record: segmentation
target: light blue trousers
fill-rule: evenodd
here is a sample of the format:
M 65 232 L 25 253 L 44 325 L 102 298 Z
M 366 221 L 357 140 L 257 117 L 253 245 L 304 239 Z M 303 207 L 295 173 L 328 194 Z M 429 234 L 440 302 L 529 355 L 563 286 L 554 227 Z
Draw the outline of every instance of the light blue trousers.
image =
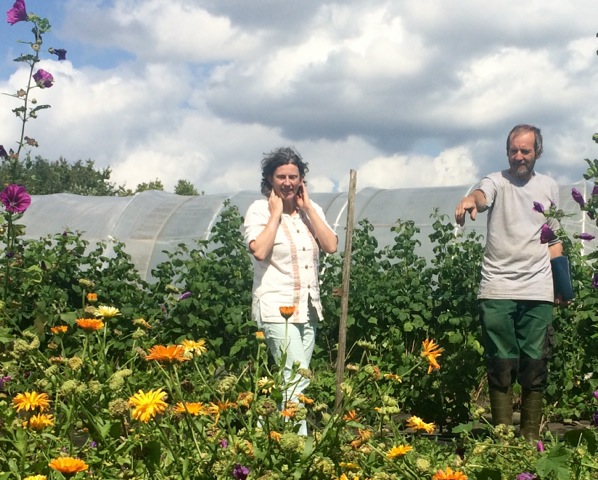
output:
M 310 383 L 309 379 L 296 374 L 292 376 L 293 365 L 297 362 L 299 368 L 308 369 L 314 348 L 317 328 L 317 314 L 310 309 L 309 321 L 305 324 L 281 323 L 262 323 L 262 327 L 268 347 L 275 361 L 279 364 L 285 351 L 286 359 L 283 371 L 283 376 L 288 386 L 284 393 L 284 402 L 288 401 L 297 402 L 302 405 L 296 397 L 304 392 Z M 299 435 L 307 435 L 307 429 L 305 421 L 300 421 Z

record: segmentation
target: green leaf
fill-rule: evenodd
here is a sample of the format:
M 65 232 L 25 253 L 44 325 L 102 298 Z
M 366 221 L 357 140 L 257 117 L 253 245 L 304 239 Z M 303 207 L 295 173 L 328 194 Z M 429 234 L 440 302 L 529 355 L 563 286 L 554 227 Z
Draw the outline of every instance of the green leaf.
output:
M 553 473 L 558 480 L 569 480 L 570 478 L 568 463 L 571 453 L 567 448 L 560 444 L 559 446 L 551 450 L 540 458 L 536 463 L 536 472 L 543 478 L 547 478 Z

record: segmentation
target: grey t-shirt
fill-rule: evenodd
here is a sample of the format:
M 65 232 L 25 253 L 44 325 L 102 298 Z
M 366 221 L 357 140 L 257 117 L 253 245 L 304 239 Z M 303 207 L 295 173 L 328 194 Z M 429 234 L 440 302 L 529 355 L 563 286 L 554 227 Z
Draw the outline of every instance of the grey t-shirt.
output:
M 559 205 L 558 186 L 554 180 L 537 172 L 527 181 L 523 181 L 511 175 L 507 169 L 484 177 L 476 187 L 484 193 L 488 209 L 487 236 L 482 268 L 482 278 L 478 295 L 479 299 L 499 299 L 553 301 L 554 297 L 550 260 L 548 245 L 540 242 L 541 225 L 548 223 L 555 232 L 559 224 L 553 219 L 548 219 L 534 209 L 533 201 L 541 203 L 547 210 L 551 204 Z

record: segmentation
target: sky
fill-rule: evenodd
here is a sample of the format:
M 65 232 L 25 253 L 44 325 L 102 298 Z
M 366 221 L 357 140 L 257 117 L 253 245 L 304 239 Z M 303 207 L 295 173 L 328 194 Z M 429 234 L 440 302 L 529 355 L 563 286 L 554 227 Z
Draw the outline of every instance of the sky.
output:
M 93 160 L 96 169 L 111 167 L 111 182 L 134 190 L 138 184 L 159 179 L 170 192 L 181 178 L 207 194 L 259 190 L 263 154 L 282 146 L 294 146 L 309 164 L 308 187 L 313 192 L 343 192 L 348 190 L 351 169 L 356 171 L 357 188 L 413 188 L 473 184 L 484 174 L 507 167 L 505 140 L 510 129 L 519 122 L 540 126 L 544 137 L 544 153 L 535 167 L 563 184 L 581 180 L 587 166 L 584 160 L 598 158 L 598 145 L 591 140 L 598 127 L 598 17 L 595 0 L 543 0 L 486 2 L 469 0 L 300 0 L 26 0 L 27 11 L 49 19 L 53 30 L 43 38 L 40 67 L 54 75 L 54 86 L 33 92 L 38 104 L 51 105 L 26 125 L 26 134 L 40 143 L 30 154 L 48 159 Z M 23 22 L 10 26 L 4 19 L 0 23 L 0 92 L 11 94 L 26 85 L 28 69 L 13 59 L 30 50 L 31 25 Z M 0 95 L 0 144 L 14 149 L 22 126 L 11 110 L 20 104 L 10 95 Z M 67 49 L 67 59 L 61 62 L 44 51 L 49 47 Z M 6 12 L 15 0 L 0 0 Z

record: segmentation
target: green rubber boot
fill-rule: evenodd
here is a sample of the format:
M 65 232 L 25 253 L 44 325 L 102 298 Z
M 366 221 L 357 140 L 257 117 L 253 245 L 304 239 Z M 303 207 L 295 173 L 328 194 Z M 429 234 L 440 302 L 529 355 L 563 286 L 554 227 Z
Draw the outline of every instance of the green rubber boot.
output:
M 543 412 L 543 392 L 523 390 L 522 395 L 521 411 L 520 434 L 527 440 L 532 442 L 540 440 L 540 424 Z
M 495 426 L 501 424 L 508 425 L 512 425 L 513 411 L 513 393 L 512 386 L 505 390 L 506 389 L 499 389 L 491 387 L 489 391 L 490 405 L 491 409 L 492 421 Z

